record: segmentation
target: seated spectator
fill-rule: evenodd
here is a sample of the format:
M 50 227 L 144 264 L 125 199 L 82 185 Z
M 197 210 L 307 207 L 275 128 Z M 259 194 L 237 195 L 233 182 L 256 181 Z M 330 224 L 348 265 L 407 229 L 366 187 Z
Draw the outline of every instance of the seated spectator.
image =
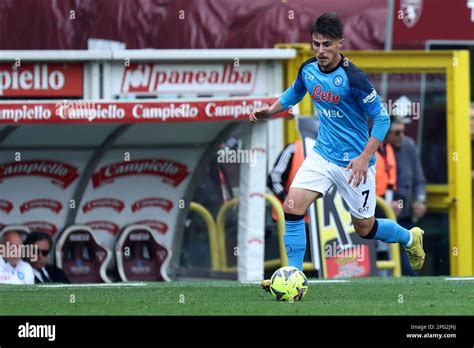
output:
M 59 268 L 53 265 L 47 265 L 48 257 L 52 247 L 52 239 L 50 235 L 44 232 L 30 232 L 25 243 L 29 245 L 36 246 L 38 254 L 36 260 L 30 259 L 28 260 L 33 268 L 34 276 L 34 282 L 38 284 L 47 283 L 70 283 L 62 269 Z
M 13 230 L 3 233 L 0 246 L 0 284 L 34 284 L 34 276 L 32 267 L 21 259 L 22 253 L 23 240 L 21 234 L 16 231 Z

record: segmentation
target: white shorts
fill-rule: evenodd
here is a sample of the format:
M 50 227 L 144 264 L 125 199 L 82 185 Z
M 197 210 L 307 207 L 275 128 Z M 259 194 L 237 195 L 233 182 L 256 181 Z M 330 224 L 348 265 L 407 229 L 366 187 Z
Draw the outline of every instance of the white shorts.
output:
M 366 183 L 361 182 L 359 186 L 355 188 L 347 182 L 352 170 L 346 171 L 345 168 L 326 160 L 312 149 L 297 172 L 291 185 L 291 187 L 307 189 L 313 191 L 320 192 L 323 196 L 334 184 L 338 192 L 349 206 L 351 215 L 356 218 L 362 219 L 374 216 L 376 203 L 375 180 L 375 165 L 368 167 L 368 174 Z

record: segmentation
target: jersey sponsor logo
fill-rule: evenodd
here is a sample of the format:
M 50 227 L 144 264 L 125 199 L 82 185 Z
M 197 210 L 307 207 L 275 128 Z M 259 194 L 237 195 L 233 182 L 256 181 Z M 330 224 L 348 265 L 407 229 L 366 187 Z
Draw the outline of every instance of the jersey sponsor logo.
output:
M 363 101 L 364 104 L 372 102 L 376 99 L 377 95 L 377 93 L 375 89 L 371 92 L 371 93 L 364 98 Z
M 340 110 L 324 109 L 325 108 L 321 109 L 322 113 L 323 116 L 331 118 L 340 118 L 344 117 L 344 115 Z
M 311 98 L 317 101 L 322 101 L 330 103 L 338 104 L 340 101 L 340 96 L 332 93 L 334 92 L 330 88 L 328 92 L 324 91 L 321 85 L 316 85 L 313 90 L 312 95 L 311 93 Z
M 423 5 L 423 0 L 401 0 L 400 4 L 400 8 L 403 13 L 403 22 L 408 28 L 412 28 L 418 21 L 421 16 Z
M 334 76 L 333 82 L 335 86 L 338 86 L 342 85 L 343 81 L 343 80 L 342 76 L 338 75 L 335 78 Z

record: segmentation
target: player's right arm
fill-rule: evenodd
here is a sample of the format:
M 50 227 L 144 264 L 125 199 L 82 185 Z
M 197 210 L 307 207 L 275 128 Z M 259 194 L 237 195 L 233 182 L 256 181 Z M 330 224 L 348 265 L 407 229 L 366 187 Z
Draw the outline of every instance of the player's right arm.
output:
M 298 75 L 296 79 L 293 83 L 280 97 L 274 104 L 268 107 L 258 108 L 252 111 L 249 115 L 249 120 L 255 124 L 258 120 L 264 120 L 269 118 L 275 114 L 286 110 L 299 103 L 303 98 L 307 91 L 305 86 L 303 82 L 302 73 L 302 68 L 299 69 Z
M 264 120 L 269 118 L 275 114 L 285 110 L 278 99 L 275 103 L 268 107 L 264 107 L 255 109 L 249 114 L 249 119 L 252 123 L 256 123 L 258 119 L 259 120 Z

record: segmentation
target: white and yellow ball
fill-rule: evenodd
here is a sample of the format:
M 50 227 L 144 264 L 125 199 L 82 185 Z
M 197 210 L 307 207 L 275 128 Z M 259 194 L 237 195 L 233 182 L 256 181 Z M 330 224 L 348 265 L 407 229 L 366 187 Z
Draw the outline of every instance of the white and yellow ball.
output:
M 295 267 L 289 266 L 284 266 L 275 271 L 271 278 L 270 293 L 279 301 L 299 301 L 304 297 L 308 289 L 308 283 L 305 274 Z

